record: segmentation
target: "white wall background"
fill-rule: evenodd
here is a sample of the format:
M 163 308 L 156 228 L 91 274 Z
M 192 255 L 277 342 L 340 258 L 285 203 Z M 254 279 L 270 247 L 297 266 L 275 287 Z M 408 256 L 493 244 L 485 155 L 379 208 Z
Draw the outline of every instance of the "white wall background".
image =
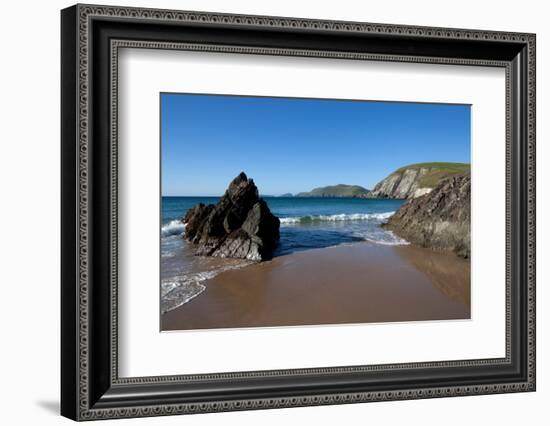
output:
M 0 87 L 0 180 L 2 199 L 0 211 L 0 324 L 2 335 L 0 354 L 0 386 L 1 416 L 3 424 L 69 424 L 68 420 L 58 416 L 59 392 L 59 57 L 59 10 L 73 3 L 65 1 L 53 0 L 46 2 L 31 1 L 11 2 L 2 5 Z M 120 420 L 118 424 L 165 424 L 211 425 L 222 423 L 230 425 L 291 424 L 315 422 L 321 424 L 350 424 L 354 423 L 426 425 L 460 425 L 482 423 L 513 425 L 524 423 L 541 424 L 547 422 L 550 393 L 549 341 L 550 329 L 550 293 L 546 287 L 550 277 L 550 233 L 546 218 L 550 217 L 550 203 L 544 199 L 550 180 L 550 150 L 546 142 L 550 128 L 545 119 L 550 113 L 548 82 L 550 71 L 550 34 L 544 2 L 535 0 L 513 1 L 506 0 L 445 2 L 428 0 L 379 2 L 350 1 L 240 0 L 208 0 L 114 1 L 103 0 L 102 4 L 110 4 L 195 10 L 436 26 L 533 32 L 537 33 L 538 162 L 538 292 L 538 389 L 536 393 L 428 400 L 231 413 L 148 419 Z

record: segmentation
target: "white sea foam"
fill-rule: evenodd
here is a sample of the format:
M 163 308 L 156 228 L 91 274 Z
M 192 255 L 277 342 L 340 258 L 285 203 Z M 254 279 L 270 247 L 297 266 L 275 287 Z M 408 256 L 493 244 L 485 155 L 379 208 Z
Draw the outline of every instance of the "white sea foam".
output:
M 185 225 L 179 220 L 172 220 L 161 228 L 161 235 L 163 238 L 174 235 L 182 235 L 185 228 Z
M 207 287 L 202 283 L 213 278 L 222 272 L 230 270 L 239 269 L 255 262 L 238 259 L 231 259 L 229 264 L 205 271 L 186 274 L 171 278 L 163 279 L 161 283 L 161 311 L 164 313 L 174 309 L 188 302 L 202 293 Z
M 292 217 L 280 218 L 281 225 L 289 225 L 302 223 L 323 222 L 357 221 L 383 221 L 392 216 L 396 212 L 392 211 L 393 212 L 375 213 L 363 213 L 345 214 L 323 215 L 309 215 L 298 217 Z
M 354 235 L 366 241 L 378 244 L 395 246 L 398 245 L 409 245 L 409 242 L 401 238 L 396 235 L 391 231 L 378 228 L 378 230 L 374 230 L 359 232 L 355 232 Z
M 204 291 L 206 287 L 198 281 L 181 281 L 176 279 L 174 280 L 163 280 L 161 284 L 161 311 L 164 313 L 176 308 L 190 301 Z

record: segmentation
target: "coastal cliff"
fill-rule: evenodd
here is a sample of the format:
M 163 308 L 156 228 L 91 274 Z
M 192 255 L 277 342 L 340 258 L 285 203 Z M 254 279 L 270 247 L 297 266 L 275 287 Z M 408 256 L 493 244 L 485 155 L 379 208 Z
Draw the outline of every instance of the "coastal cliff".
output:
M 376 184 L 372 190 L 367 189 L 359 185 L 352 185 L 340 184 L 314 188 L 310 191 L 297 193 L 294 197 L 327 197 L 336 198 L 340 197 L 359 198 L 379 198 L 402 199 L 410 199 L 422 196 L 432 191 L 442 180 L 451 176 L 461 175 L 470 171 L 470 165 L 466 163 L 432 162 L 430 163 L 421 163 L 408 165 L 398 169 Z M 282 196 L 287 197 L 292 196 L 292 194 L 288 193 Z
M 470 168 L 470 164 L 460 163 L 423 163 L 408 165 L 397 170 L 375 185 L 372 191 L 368 192 L 367 198 L 384 198 L 407 199 L 416 198 L 431 192 L 443 179 L 469 172 Z
M 470 258 L 470 207 L 471 181 L 470 172 L 460 175 L 455 175 L 441 180 L 437 186 L 428 193 L 418 197 L 409 199 L 388 221 L 385 227 L 401 237 L 414 244 L 440 250 L 452 251 L 465 258 Z
M 185 225 L 184 238 L 193 243 L 196 247 L 195 255 L 208 256 L 227 258 L 238 258 L 259 261 L 271 258 L 279 239 L 279 231 L 280 221 L 271 212 L 265 201 L 259 197 L 257 188 L 252 179 L 248 179 L 245 173 L 241 172 L 230 184 L 224 195 L 220 199 L 216 205 L 207 205 L 200 203 L 188 210 L 182 221 Z

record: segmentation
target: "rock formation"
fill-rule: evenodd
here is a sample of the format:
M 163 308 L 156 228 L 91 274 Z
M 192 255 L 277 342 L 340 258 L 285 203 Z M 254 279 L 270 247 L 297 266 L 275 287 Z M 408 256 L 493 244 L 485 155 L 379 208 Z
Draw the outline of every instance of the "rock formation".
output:
M 469 164 L 457 163 L 421 163 L 407 166 L 400 168 L 378 183 L 367 196 L 369 198 L 385 198 L 408 199 L 422 196 L 430 192 L 444 179 L 450 176 L 462 174 L 469 171 L 470 167 Z
M 230 184 L 224 195 L 220 199 L 216 205 L 205 205 L 201 203 L 188 210 L 182 221 L 186 225 L 185 229 L 184 238 L 196 245 L 196 255 L 222 257 L 239 258 L 259 261 L 271 258 L 278 241 L 280 221 L 270 211 L 264 200 L 259 197 L 257 188 L 252 179 L 248 179 L 242 171 Z
M 414 244 L 435 249 L 452 251 L 465 258 L 470 258 L 470 204 L 471 182 L 470 173 L 448 177 L 443 180 L 429 193 L 409 200 L 390 218 L 385 226 L 401 237 Z

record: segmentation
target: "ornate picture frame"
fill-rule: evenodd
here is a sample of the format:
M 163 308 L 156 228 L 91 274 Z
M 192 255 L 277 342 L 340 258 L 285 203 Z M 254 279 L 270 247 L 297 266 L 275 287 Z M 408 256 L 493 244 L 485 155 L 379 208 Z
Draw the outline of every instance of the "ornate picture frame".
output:
M 61 151 L 62 231 L 61 333 L 62 337 L 61 414 L 75 420 L 87 420 L 332 404 L 535 391 L 535 34 L 347 22 L 87 5 L 77 5 L 61 11 L 62 91 Z M 321 368 L 122 378 L 118 375 L 117 218 L 117 126 L 118 50 L 123 47 L 323 58 L 500 67 L 506 71 L 506 246 L 506 356 L 502 358 L 413 363 L 346 366 L 328 366 Z

